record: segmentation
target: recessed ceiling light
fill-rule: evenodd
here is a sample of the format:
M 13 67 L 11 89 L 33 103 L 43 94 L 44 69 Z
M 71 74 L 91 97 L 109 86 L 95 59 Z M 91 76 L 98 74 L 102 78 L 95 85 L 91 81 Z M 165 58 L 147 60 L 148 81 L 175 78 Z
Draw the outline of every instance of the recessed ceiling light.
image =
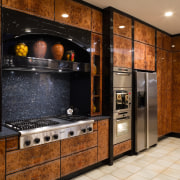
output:
M 173 12 L 169 11 L 170 12 L 165 12 L 165 14 L 164 15 L 168 17 L 173 15 Z
M 126 28 L 124 27 L 126 26 L 122 25 L 118 27 L 121 29 Z
M 64 13 L 65 14 L 60 15 L 64 18 L 68 18 L 69 16 L 69 15 Z

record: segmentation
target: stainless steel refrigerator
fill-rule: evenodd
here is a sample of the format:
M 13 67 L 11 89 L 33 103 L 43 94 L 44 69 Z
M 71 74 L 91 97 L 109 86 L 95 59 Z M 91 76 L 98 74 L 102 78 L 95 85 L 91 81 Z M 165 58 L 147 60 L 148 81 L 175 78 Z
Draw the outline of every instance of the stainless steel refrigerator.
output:
M 139 152 L 150 147 L 151 146 L 157 144 L 157 78 L 156 73 L 151 73 L 134 71 L 135 83 L 135 152 Z

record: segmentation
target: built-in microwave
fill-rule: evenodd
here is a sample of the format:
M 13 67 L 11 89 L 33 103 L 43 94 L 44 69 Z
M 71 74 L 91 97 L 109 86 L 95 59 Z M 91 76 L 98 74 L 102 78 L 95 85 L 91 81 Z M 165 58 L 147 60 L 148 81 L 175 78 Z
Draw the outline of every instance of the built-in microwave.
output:
M 114 88 L 113 97 L 114 95 L 113 100 L 114 98 L 113 102 L 114 100 L 113 105 L 114 106 L 113 109 L 114 114 L 115 112 L 117 113 L 123 111 L 127 111 L 131 110 L 132 98 L 132 88 Z

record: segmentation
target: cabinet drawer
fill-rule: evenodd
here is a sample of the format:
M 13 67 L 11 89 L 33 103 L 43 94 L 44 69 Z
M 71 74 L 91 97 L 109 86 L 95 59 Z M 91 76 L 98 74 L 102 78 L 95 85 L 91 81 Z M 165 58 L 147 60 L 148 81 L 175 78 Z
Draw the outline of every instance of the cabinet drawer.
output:
M 5 180 L 5 139 L 0 139 L 0 180 Z
M 54 180 L 60 177 L 60 159 L 54 161 L 47 163 L 46 163 L 42 165 L 31 168 L 30 169 L 19 172 L 6 176 L 6 180 Z
M 114 150 L 113 151 L 114 157 L 130 150 L 131 150 L 131 140 L 127 140 L 129 141 L 126 141 L 122 143 L 114 145 Z
M 60 143 L 59 141 L 57 142 L 49 143 L 47 144 L 21 150 L 19 150 L 8 152 L 6 154 L 6 173 L 8 174 L 31 167 L 35 165 L 41 164 L 41 163 L 56 159 L 60 157 Z
M 61 141 L 61 157 L 69 155 L 73 153 L 74 153 L 91 148 L 97 146 L 97 132 L 92 132 L 94 133 L 91 133 L 83 135 L 77 137 L 69 138 L 71 139 L 66 139 Z
M 61 159 L 61 176 L 64 176 L 76 171 L 77 171 L 81 169 L 96 163 L 97 161 L 97 148 L 93 148 L 86 151 L 81 152 L 70 156 L 65 157 Z
M 18 148 L 18 136 L 13 136 L 15 137 L 10 137 L 6 139 L 6 151 L 8 151 L 17 150 Z

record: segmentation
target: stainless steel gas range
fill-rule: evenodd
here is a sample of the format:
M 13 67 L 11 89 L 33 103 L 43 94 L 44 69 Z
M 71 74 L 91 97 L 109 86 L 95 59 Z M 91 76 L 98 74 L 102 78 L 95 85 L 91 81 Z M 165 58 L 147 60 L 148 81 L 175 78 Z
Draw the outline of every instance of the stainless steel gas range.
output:
M 56 117 L 39 119 L 21 120 L 13 122 L 6 122 L 6 126 L 7 126 L 19 132 L 20 132 L 20 149 L 22 149 L 34 146 L 51 142 L 76 136 L 78 136 L 84 134 L 93 132 L 93 126 L 94 120 L 81 116 L 63 116 L 61 117 Z

